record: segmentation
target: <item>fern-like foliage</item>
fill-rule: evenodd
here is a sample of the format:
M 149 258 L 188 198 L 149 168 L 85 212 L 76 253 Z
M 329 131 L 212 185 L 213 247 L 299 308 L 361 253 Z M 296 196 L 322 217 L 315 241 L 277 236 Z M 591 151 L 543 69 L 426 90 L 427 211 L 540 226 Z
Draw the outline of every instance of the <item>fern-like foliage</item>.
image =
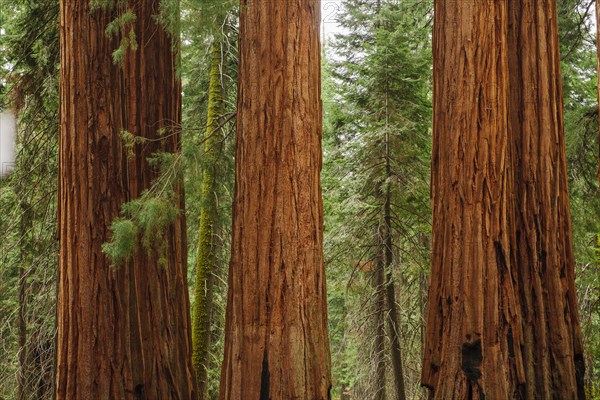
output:
M 117 269 L 131 259 L 141 247 L 150 254 L 156 254 L 159 258 L 159 264 L 166 264 L 166 253 L 168 249 L 167 232 L 171 226 L 181 214 L 176 188 L 180 173 L 180 158 L 178 154 L 164 153 L 156 153 L 146 161 L 160 172 L 149 189 L 144 191 L 138 198 L 123 204 L 121 208 L 121 216 L 113 221 L 110 229 L 111 233 L 110 240 L 101 247 L 103 251 Z

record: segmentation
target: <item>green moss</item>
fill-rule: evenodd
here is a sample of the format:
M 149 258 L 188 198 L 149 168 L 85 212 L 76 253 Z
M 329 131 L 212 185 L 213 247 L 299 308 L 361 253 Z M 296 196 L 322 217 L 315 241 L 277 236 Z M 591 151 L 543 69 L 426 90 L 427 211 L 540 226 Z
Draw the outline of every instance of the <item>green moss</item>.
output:
M 209 92 L 207 127 L 205 135 L 205 158 L 202 187 L 202 206 L 200 214 L 200 227 L 196 266 L 195 295 L 192 336 L 193 340 L 193 361 L 201 391 L 199 398 L 204 398 L 206 386 L 210 340 L 211 319 L 213 301 L 212 297 L 213 275 L 216 269 L 215 242 L 214 238 L 215 227 L 218 222 L 217 211 L 215 169 L 220 150 L 218 146 L 221 140 L 221 133 L 219 127 L 219 118 L 223 115 L 224 103 L 224 91 L 221 79 L 222 55 L 221 43 L 217 41 L 212 46 Z

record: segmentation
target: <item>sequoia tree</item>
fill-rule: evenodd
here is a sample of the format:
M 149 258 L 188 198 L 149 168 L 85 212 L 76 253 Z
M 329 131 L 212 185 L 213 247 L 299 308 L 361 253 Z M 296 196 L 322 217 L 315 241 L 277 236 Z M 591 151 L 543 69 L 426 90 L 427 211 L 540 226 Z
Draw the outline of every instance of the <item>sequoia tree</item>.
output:
M 511 251 L 514 242 L 512 230 L 510 152 L 507 130 L 508 83 L 507 46 L 507 0 L 494 1 L 436 1 L 433 45 L 434 63 L 434 116 L 431 190 L 433 210 L 433 233 L 430 290 L 422 376 L 422 384 L 429 388 L 432 399 L 510 399 L 524 379 L 520 353 L 521 343 L 520 312 Z
M 109 240 L 109 227 L 124 202 L 138 198 L 158 174 L 148 163 L 147 157 L 159 151 L 171 153 L 179 149 L 179 133 L 173 127 L 180 123 L 180 84 L 175 72 L 176 59 L 173 38 L 156 16 L 162 15 L 159 0 L 123 2 L 113 8 L 109 3 L 86 0 L 61 0 L 61 71 L 60 94 L 61 104 L 59 194 L 59 229 L 60 241 L 56 394 L 58 399 L 193 399 L 196 392 L 191 356 L 191 334 L 187 284 L 185 220 L 182 215 L 166 229 L 163 256 L 154 251 L 139 250 L 123 265 L 113 267 L 102 250 L 102 244 Z M 139 138 L 130 153 L 121 142 L 121 130 Z M 183 193 L 177 184 L 174 195 L 177 208 L 183 208 Z M 113 56 L 121 61 L 122 65 L 113 64 Z M 111 25 L 114 36 L 106 35 Z
M 563 112 L 563 99 L 559 52 L 557 0 L 509 0 L 509 57 L 510 73 L 509 134 L 513 147 L 513 160 L 515 184 L 517 260 L 523 323 L 523 360 L 526 374 L 525 399 L 568 399 L 583 398 L 583 345 L 579 324 L 575 285 L 569 193 L 567 186 L 566 157 Z
M 222 370 L 220 399 L 329 399 L 331 386 L 327 318 L 327 300 L 322 250 L 322 232 L 323 216 L 320 177 L 322 120 L 319 28 L 320 4 L 318 0 L 263 1 L 244 0 L 240 11 L 239 50 L 239 73 L 237 117 L 236 179 L 233 212 L 233 230 L 226 323 L 225 354 Z

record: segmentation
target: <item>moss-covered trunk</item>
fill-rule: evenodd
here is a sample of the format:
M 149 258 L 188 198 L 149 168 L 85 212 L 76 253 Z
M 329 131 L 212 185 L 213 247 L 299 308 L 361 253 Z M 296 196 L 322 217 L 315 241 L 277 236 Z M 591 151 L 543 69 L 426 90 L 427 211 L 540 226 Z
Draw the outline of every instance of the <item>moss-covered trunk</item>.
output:
M 217 209 L 217 183 L 215 177 L 217 165 L 222 148 L 222 135 L 219 120 L 224 111 L 224 88 L 222 82 L 223 55 L 221 43 L 217 38 L 212 46 L 209 89 L 207 125 L 204 144 L 205 148 L 203 163 L 202 198 L 196 267 L 195 292 L 195 299 L 193 319 L 193 361 L 199 387 L 198 398 L 202 400 L 206 398 L 208 386 L 209 351 L 211 336 L 211 324 L 213 309 L 213 286 L 214 276 L 217 266 L 216 248 L 217 244 L 215 233 L 218 229 L 219 219 Z

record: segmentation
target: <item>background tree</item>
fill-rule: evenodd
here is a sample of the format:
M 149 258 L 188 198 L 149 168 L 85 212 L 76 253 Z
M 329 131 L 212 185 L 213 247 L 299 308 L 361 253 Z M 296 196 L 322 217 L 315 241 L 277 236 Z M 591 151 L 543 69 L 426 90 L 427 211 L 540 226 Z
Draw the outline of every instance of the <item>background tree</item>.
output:
M 597 58 L 597 66 L 598 76 L 600 76 L 600 8 L 596 0 L 596 10 L 595 14 L 596 18 L 596 36 L 597 50 L 596 54 Z M 600 146 L 599 144 L 598 151 L 598 168 L 597 177 L 600 185 Z M 600 108 L 600 79 L 598 79 L 598 84 L 597 88 L 598 96 L 598 103 Z M 600 143 L 600 129 L 599 131 L 598 142 Z M 600 111 L 598 115 L 600 119 Z
M 53 1 L 18 2 L 0 2 L 0 105 L 0 109 L 10 109 L 18 116 L 17 159 L 12 174 L 0 181 L 0 229 L 4 234 L 0 247 L 0 344 L 0 398 L 21 399 L 50 399 L 53 392 L 53 379 L 55 328 L 55 302 L 57 245 L 55 239 L 58 102 L 58 3 Z
M 198 398 L 214 398 L 218 396 L 223 347 L 226 283 L 226 268 L 229 257 L 234 146 L 232 133 L 235 120 L 235 86 L 237 63 L 237 28 L 235 14 L 236 3 L 232 1 L 192 0 L 183 4 L 185 10 L 182 31 L 184 45 L 182 62 L 183 88 L 186 100 L 183 119 L 183 155 L 186 183 L 186 212 L 189 220 L 200 222 L 188 226 L 188 235 L 191 245 L 187 256 L 195 270 L 190 271 L 190 282 L 192 286 L 194 363 L 199 385 Z
M 223 130 L 225 103 L 225 89 L 222 77 L 226 54 L 223 49 L 223 45 L 220 38 L 215 38 L 212 46 L 211 59 L 209 92 L 207 126 L 205 138 L 204 164 L 202 186 L 202 206 L 200 214 L 200 227 L 196 268 L 194 313 L 193 326 L 193 350 L 194 364 L 199 385 L 199 398 L 205 398 L 208 388 L 208 371 L 210 363 L 210 347 L 212 332 L 212 318 L 214 311 L 213 289 L 215 278 L 218 273 L 218 247 L 220 242 L 219 235 L 222 231 L 219 225 L 223 219 L 218 216 L 218 205 L 220 186 L 218 181 L 219 175 L 220 159 L 224 156 L 223 149 Z
M 325 94 L 330 100 L 325 103 L 325 155 L 326 253 L 330 259 L 328 266 L 330 288 L 340 285 L 346 289 L 339 301 L 346 302 L 348 326 L 339 335 L 336 302 L 331 302 L 333 363 L 350 363 L 348 376 L 340 375 L 347 370 L 334 369 L 334 381 L 346 380 L 357 398 L 398 398 L 404 395 L 411 398 L 420 394 L 418 379 L 421 343 L 419 301 L 421 297 L 419 281 L 428 264 L 428 250 L 418 238 L 418 231 L 430 231 L 428 202 L 430 121 L 429 74 L 430 51 L 427 18 L 430 12 L 429 4 L 400 1 L 345 1 L 339 23 L 344 29 L 326 50 L 330 58 L 331 77 L 325 76 Z M 358 353 L 350 346 L 341 354 L 340 347 L 349 341 L 361 344 Z M 380 318 L 383 314 L 387 333 L 382 329 Z M 391 372 L 385 379 L 385 368 Z M 332 290 L 330 297 L 338 295 Z
M 329 398 L 331 389 L 329 345 L 327 331 L 327 300 L 323 262 L 322 233 L 323 215 L 320 178 L 321 162 L 321 90 L 319 26 L 320 6 L 317 0 L 298 0 L 265 3 L 250 0 L 240 9 L 240 56 L 237 125 L 236 179 L 233 218 L 232 256 L 230 266 L 224 361 L 222 371 L 220 399 L 256 398 Z

